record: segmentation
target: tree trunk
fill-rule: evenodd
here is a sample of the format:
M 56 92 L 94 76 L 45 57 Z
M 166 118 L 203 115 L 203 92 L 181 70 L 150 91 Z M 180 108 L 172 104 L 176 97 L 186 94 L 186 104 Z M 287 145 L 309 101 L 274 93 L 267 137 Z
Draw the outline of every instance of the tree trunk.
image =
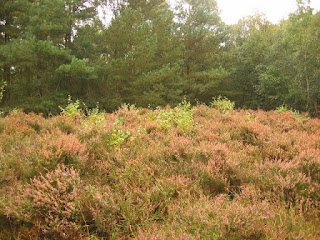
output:
M 69 22 L 69 24 L 70 32 L 65 34 L 65 49 L 66 49 L 70 48 L 72 37 L 72 23 L 73 23 L 71 19 Z
M 11 98 L 11 93 L 10 88 L 12 84 L 11 79 L 11 70 L 10 72 L 11 66 L 5 65 L 4 68 L 4 80 L 7 84 L 8 87 L 7 88 L 5 92 L 5 94 L 4 103 L 7 104 L 10 102 Z M 8 44 L 10 40 L 10 36 L 7 34 L 5 34 L 5 39 L 4 37 L 5 43 L 6 44 Z
M 316 101 L 314 102 L 315 114 L 318 118 L 320 115 L 319 114 L 318 105 Z
M 308 73 L 307 63 L 308 57 L 307 52 L 305 55 L 305 74 L 307 89 L 307 109 L 309 109 L 310 105 L 310 83 Z

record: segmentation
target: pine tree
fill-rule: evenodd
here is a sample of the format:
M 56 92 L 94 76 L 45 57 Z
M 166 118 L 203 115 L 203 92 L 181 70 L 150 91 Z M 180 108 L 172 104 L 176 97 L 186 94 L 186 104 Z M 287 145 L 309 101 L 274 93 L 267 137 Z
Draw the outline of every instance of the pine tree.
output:
M 214 94 L 218 83 L 224 79 L 226 73 L 224 70 L 220 60 L 223 49 L 223 45 L 225 41 L 224 25 L 221 21 L 219 14 L 217 3 L 215 0 L 182 0 L 177 7 L 178 13 L 178 27 L 180 35 L 180 40 L 183 46 L 183 66 L 184 88 L 184 94 L 197 99 L 203 102 L 209 102 Z
M 116 15 L 106 33 L 109 57 L 108 62 L 108 73 L 109 81 L 114 83 L 115 92 L 120 102 L 125 102 L 136 103 L 142 106 L 155 105 L 163 105 L 176 102 L 180 93 L 178 87 L 180 83 L 179 49 L 175 43 L 176 39 L 172 32 L 174 15 L 165 0 L 143 2 L 141 1 L 132 1 L 122 2 L 122 7 L 120 10 L 120 15 Z

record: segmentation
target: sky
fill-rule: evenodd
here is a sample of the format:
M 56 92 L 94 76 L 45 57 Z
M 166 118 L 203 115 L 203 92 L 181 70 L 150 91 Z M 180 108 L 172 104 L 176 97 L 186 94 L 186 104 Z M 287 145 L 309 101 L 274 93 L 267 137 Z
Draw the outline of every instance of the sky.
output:
M 219 11 L 220 9 L 220 16 L 225 23 L 230 24 L 235 24 L 242 18 L 247 16 L 252 15 L 258 12 L 266 15 L 268 20 L 274 23 L 279 23 L 279 21 L 283 19 L 287 19 L 289 14 L 295 12 L 297 8 L 296 0 L 217 0 Z M 315 9 L 315 11 L 320 11 L 320 0 L 311 0 L 311 7 Z M 107 11 L 107 15 L 103 16 L 100 8 L 100 15 L 104 22 L 109 22 L 112 17 L 112 13 Z M 176 0 L 169 0 L 169 1 L 173 6 Z
M 266 14 L 268 20 L 274 23 L 278 23 L 282 19 L 288 17 L 289 13 L 293 13 L 297 9 L 296 0 L 217 0 L 219 9 L 220 9 L 221 13 L 220 15 L 223 21 L 228 24 L 234 24 L 238 22 L 238 20 L 246 16 L 251 15 L 257 12 Z M 320 10 L 320 0 L 311 0 L 311 7 L 318 11 Z

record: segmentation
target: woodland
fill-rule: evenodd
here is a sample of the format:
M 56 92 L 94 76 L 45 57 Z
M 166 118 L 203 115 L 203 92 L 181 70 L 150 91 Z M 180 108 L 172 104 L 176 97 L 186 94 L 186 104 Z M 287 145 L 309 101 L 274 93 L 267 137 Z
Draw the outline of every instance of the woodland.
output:
M 209 104 L 213 97 L 225 96 L 235 102 L 237 108 L 271 110 L 283 104 L 290 108 L 316 115 L 319 115 L 320 91 L 320 13 L 313 10 L 310 6 L 310 1 L 297 0 L 297 10 L 286 19 L 277 24 L 270 23 L 262 13 L 246 17 L 234 25 L 226 25 L 219 16 L 219 7 L 215 0 L 182 0 L 173 5 L 164 0 L 143 1 L 135 0 L 0 0 L 0 83 L 2 98 L 1 109 L 5 111 L 12 109 L 22 109 L 26 112 L 59 114 L 58 106 L 66 104 L 69 95 L 84 102 L 90 107 L 96 106 L 98 101 L 101 109 L 111 112 L 124 103 L 134 104 L 139 107 L 176 106 L 185 96 L 192 104 L 201 103 Z

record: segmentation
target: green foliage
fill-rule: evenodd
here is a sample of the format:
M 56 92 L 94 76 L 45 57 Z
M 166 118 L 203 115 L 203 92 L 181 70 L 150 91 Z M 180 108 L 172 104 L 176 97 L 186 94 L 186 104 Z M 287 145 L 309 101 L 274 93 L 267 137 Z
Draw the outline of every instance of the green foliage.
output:
M 280 105 L 280 106 L 276 108 L 276 111 L 280 113 L 290 111 L 292 110 L 288 109 L 288 106 L 285 104 L 284 104 Z
M 173 127 L 175 127 L 180 131 L 185 134 L 192 134 L 194 130 L 195 123 L 193 113 L 193 111 L 191 107 L 191 103 L 187 101 L 185 99 L 180 103 L 179 103 L 177 107 L 174 108 L 174 110 L 169 109 L 171 110 L 161 109 L 159 108 L 154 112 L 156 116 L 156 119 L 160 126 L 164 129 L 169 130 Z
M 217 109 L 222 113 L 226 113 L 234 109 L 235 105 L 235 103 L 230 100 L 229 99 L 225 97 L 223 99 L 221 96 L 217 96 L 219 97 L 213 98 L 213 101 L 209 104 L 213 107 Z
M 194 131 L 195 122 L 194 119 L 192 107 L 190 102 L 186 101 L 186 99 L 184 99 L 178 106 L 174 108 L 175 112 L 174 113 L 174 121 L 178 130 L 182 131 L 182 132 L 190 134 L 191 133 Z
M 125 103 L 120 105 L 122 106 L 119 108 L 119 109 L 131 111 L 133 111 L 137 113 L 139 112 L 139 110 L 136 106 L 135 104 L 129 104 Z
M 91 128 L 93 127 L 102 126 L 102 125 L 106 120 L 105 116 L 105 112 L 104 111 L 100 111 L 99 107 L 99 103 L 97 103 L 96 107 L 92 109 L 90 109 L 86 108 L 86 118 L 84 122 L 83 120 L 83 124 L 87 127 Z
M 119 128 L 123 123 L 124 119 L 121 117 L 119 117 L 114 123 L 113 125 L 114 127 L 112 131 L 111 132 L 111 136 L 109 140 L 109 143 L 110 145 L 115 147 L 115 149 L 120 149 L 121 145 L 122 145 L 127 141 L 133 141 L 135 138 L 131 132 L 129 131 L 125 131 Z
M 254 114 L 253 114 L 249 112 L 247 112 L 246 115 L 246 121 L 250 122 L 255 121 L 257 120 Z
M 155 111 L 156 115 L 156 119 L 160 126 L 164 129 L 171 129 L 173 124 L 174 118 L 174 112 L 172 111 L 163 110 L 159 108 Z
M 0 104 L 3 98 L 3 94 L 5 90 L 5 88 L 7 85 L 6 81 L 5 83 L 4 81 L 0 86 Z M 4 112 L 0 111 L 0 118 L 1 116 L 3 113 Z
M 303 123 L 309 120 L 311 118 L 306 115 L 303 115 L 299 113 L 300 112 L 295 110 L 293 111 L 292 112 L 293 117 L 294 115 L 295 120 L 299 121 L 299 122 Z
M 7 85 L 6 81 L 5 83 L 4 81 L 0 86 L 0 103 L 2 101 L 4 92 L 5 92 L 5 88 Z
M 182 75 L 184 79 L 182 84 L 183 94 L 186 95 L 192 99 L 197 99 L 202 102 L 208 103 L 210 101 L 210 97 L 217 91 L 217 85 L 225 79 L 226 75 L 222 68 L 223 62 L 224 49 L 222 46 L 223 40 L 226 36 L 226 31 L 224 31 L 224 26 L 219 15 L 218 5 L 216 0 L 197 1 L 191 0 L 183 0 L 178 2 L 176 7 L 177 11 L 176 17 L 179 18 L 177 31 L 179 34 L 179 43 L 183 49 L 183 53 L 180 57 L 182 61 Z
M 125 144 L 131 142 L 135 140 L 135 136 L 129 131 L 124 130 L 121 128 L 123 124 L 124 120 L 124 118 L 122 117 L 120 117 L 114 122 L 112 130 L 107 134 L 106 135 L 106 141 L 108 146 L 112 146 L 113 147 L 117 150 L 120 150 L 124 145 Z
M 3 85 L 0 89 L 1 108 L 8 109 L 15 108 L 47 114 L 57 114 L 56 106 L 63 104 L 62 96 L 69 94 L 88 103 L 91 108 L 98 100 L 101 108 L 109 112 L 116 110 L 124 102 L 135 104 L 139 107 L 176 106 L 184 94 L 193 104 L 197 101 L 209 104 L 212 96 L 226 96 L 234 101 L 237 106 L 244 108 L 271 110 L 285 102 L 295 109 L 317 115 L 320 102 L 319 93 L 320 45 L 318 39 L 320 32 L 320 12 L 314 12 L 307 1 L 299 1 L 298 10 L 280 24 L 271 24 L 262 13 L 246 17 L 233 26 L 228 26 L 221 21 L 216 0 L 180 0 L 172 10 L 169 2 L 164 0 L 150 1 L 135 1 L 127 0 L 111 1 L 106 5 L 106 0 L 75 0 L 7 1 L 1 0 L 0 57 L 0 82 L 7 82 L 5 98 L 3 95 Z M 99 19 L 97 7 L 102 5 L 113 13 L 110 23 L 106 26 Z
M 118 149 L 118 151 L 123 143 L 124 143 L 129 140 L 129 141 L 133 141 L 134 139 L 133 135 L 128 131 L 124 131 L 120 129 L 113 129 L 111 135 L 111 137 L 109 141 L 109 144 L 115 147 L 115 149 Z
M 61 114 L 65 115 L 70 118 L 72 118 L 77 117 L 82 119 L 81 123 L 82 123 L 84 127 L 89 128 L 99 127 L 102 126 L 106 119 L 105 117 L 105 113 L 104 111 L 100 111 L 99 107 L 99 103 L 96 104 L 96 107 L 91 109 L 87 108 L 85 103 L 81 104 L 85 107 L 83 108 L 80 107 L 80 100 L 73 101 L 71 96 L 69 94 L 68 99 L 68 105 L 64 108 L 60 106 L 59 107 L 61 111 Z
M 292 108 L 289 109 L 287 105 L 283 104 L 282 105 L 276 108 L 276 111 L 280 113 L 287 112 L 291 112 L 295 120 L 299 121 L 299 122 L 303 123 L 309 120 L 310 119 L 307 115 L 303 115 L 299 113 L 300 112 L 296 110 L 292 110 Z
M 71 96 L 69 94 L 68 99 L 68 105 L 64 108 L 60 106 L 59 105 L 59 110 L 60 108 L 62 114 L 68 116 L 70 118 L 76 117 L 74 116 L 81 117 L 83 115 L 83 111 L 80 107 L 80 101 L 78 99 L 75 101 L 73 101 Z

